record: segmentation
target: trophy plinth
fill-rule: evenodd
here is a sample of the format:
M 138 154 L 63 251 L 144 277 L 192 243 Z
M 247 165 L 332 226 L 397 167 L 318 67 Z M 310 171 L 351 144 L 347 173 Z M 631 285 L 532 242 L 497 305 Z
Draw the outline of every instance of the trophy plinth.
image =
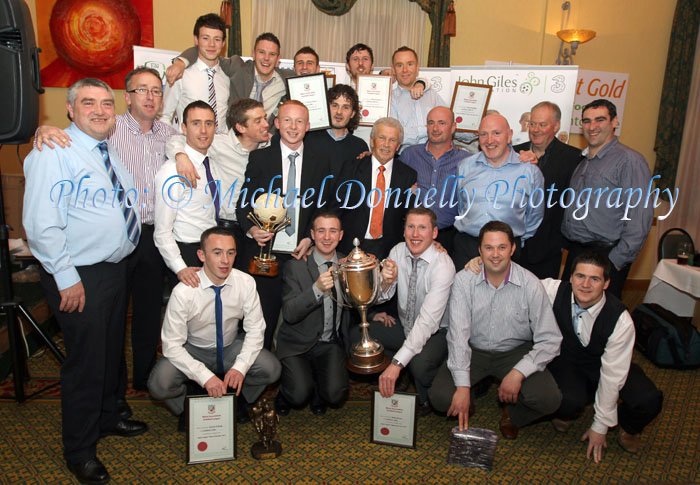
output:
M 275 440 L 280 419 L 270 402 L 266 398 L 262 398 L 251 408 L 251 420 L 260 440 L 252 445 L 251 450 L 251 455 L 256 459 L 263 460 L 276 458 L 282 454 L 282 446 L 280 442 Z
M 281 231 L 291 224 L 291 219 L 286 216 L 286 209 L 282 203 L 282 198 L 273 193 L 271 194 L 262 194 L 256 199 L 254 212 L 248 214 L 246 217 L 258 227 L 263 230 L 273 233 L 273 236 L 268 245 L 260 246 L 260 254 L 251 258 L 248 270 L 250 274 L 261 276 L 273 277 L 278 275 L 278 262 L 275 255 L 271 254 L 272 248 L 274 244 L 274 234 Z
M 362 337 L 360 341 L 352 345 L 346 367 L 352 372 L 360 374 L 371 374 L 383 371 L 389 365 L 389 359 L 385 356 L 383 345 L 369 335 L 368 329 L 369 325 L 366 318 L 367 308 L 377 301 L 379 294 L 379 276 L 380 264 L 374 256 L 365 254 L 359 247 L 359 241 L 356 237 L 353 243 L 355 247 L 347 257 L 345 261 L 339 264 L 339 269 L 333 273 L 338 279 L 345 302 L 359 311 L 361 318 L 360 326 L 362 331 Z

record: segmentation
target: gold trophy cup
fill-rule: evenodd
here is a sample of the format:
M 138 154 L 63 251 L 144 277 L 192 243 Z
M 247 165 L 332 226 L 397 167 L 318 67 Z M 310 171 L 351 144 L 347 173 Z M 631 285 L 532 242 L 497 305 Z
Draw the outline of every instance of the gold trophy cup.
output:
M 260 195 L 255 201 L 253 212 L 247 214 L 247 218 L 261 229 L 273 233 L 273 238 L 270 240 L 269 245 L 261 246 L 259 255 L 252 258 L 248 269 L 250 274 L 273 277 L 278 275 L 278 262 L 275 255 L 271 254 L 274 243 L 274 234 L 283 230 L 291 223 L 291 219 L 286 216 L 287 211 L 283 204 L 283 198 L 274 193 L 268 193 Z
M 343 262 L 339 263 L 339 268 L 333 271 L 334 277 L 338 280 L 344 300 L 359 311 L 361 318 L 360 326 L 362 333 L 362 339 L 351 346 L 350 357 L 346 364 L 347 368 L 354 373 L 365 374 L 371 374 L 383 371 L 389 365 L 389 360 L 384 353 L 383 345 L 368 334 L 367 308 L 376 302 L 379 295 L 380 273 L 381 265 L 374 256 L 364 253 L 359 247 L 359 241 L 356 237 L 353 242 L 354 248 Z

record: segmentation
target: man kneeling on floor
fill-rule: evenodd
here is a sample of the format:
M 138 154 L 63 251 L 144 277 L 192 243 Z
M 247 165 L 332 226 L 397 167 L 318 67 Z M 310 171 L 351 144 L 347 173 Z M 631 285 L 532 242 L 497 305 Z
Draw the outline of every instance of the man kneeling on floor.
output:
M 232 268 L 236 252 L 235 242 L 231 233 L 222 228 L 214 227 L 203 231 L 197 256 L 204 263 L 199 275 L 200 284 L 194 288 L 180 283 L 173 289 L 167 307 L 161 334 L 163 358 L 158 361 L 148 380 L 148 388 L 153 399 L 164 400 L 169 409 L 181 417 L 179 429 L 184 431 L 184 406 L 187 393 L 187 381 L 192 380 L 204 388 L 210 397 L 221 397 L 231 388 L 239 395 L 238 422 L 247 420 L 247 406 L 258 398 L 268 384 L 277 381 L 281 373 L 279 361 L 268 351 L 263 348 L 265 325 L 254 280 L 251 276 Z M 242 339 L 238 334 L 238 327 L 242 319 L 245 335 Z

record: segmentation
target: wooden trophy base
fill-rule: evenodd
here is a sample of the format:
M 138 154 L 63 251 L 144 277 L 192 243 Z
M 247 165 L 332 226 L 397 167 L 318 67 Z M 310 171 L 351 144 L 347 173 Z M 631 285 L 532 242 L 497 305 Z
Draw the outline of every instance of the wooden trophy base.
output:
M 270 258 L 261 258 L 255 255 L 250 261 L 248 270 L 250 274 L 260 276 L 274 277 L 278 275 L 278 262 L 274 256 Z
M 272 459 L 277 457 L 282 454 L 282 448 L 281 444 L 277 441 L 272 441 L 269 448 L 266 449 L 263 443 L 261 442 L 254 443 L 251 449 L 251 455 L 256 459 L 261 460 Z
M 367 362 L 353 362 L 352 358 L 347 359 L 346 364 L 346 368 L 351 372 L 366 375 L 378 373 L 386 369 L 390 363 L 390 359 L 385 355 L 381 353 L 381 359 L 377 359 Z

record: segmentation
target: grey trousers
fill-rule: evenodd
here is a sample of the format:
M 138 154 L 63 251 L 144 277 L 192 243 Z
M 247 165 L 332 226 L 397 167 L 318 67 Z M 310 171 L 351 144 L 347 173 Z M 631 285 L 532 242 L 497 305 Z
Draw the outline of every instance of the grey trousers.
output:
M 510 418 L 514 425 L 518 427 L 524 426 L 543 416 L 551 414 L 557 410 L 561 402 L 562 396 L 554 379 L 548 369 L 534 373 L 524 380 L 515 405 L 507 404 Z M 485 377 L 492 376 L 498 379 L 503 379 L 513 368 L 532 348 L 532 344 L 525 344 L 506 352 L 494 352 L 472 349 L 470 372 L 470 381 L 473 386 Z M 433 385 L 429 391 L 429 397 L 433 408 L 441 412 L 445 412 L 449 409 L 456 388 L 447 364 L 443 363 L 436 376 Z
M 153 399 L 164 400 L 167 406 L 175 415 L 180 415 L 184 410 L 187 388 L 185 383 L 190 379 L 164 357 L 159 360 L 153 369 L 148 380 L 148 388 Z M 274 355 L 263 348 L 246 374 L 241 392 L 246 401 L 250 403 L 255 402 L 267 385 L 275 382 L 279 379 L 281 371 L 280 363 Z M 185 343 L 184 348 L 194 359 L 202 363 L 209 369 L 216 373 L 216 349 L 204 349 Z M 230 370 L 242 348 L 243 340 L 236 338 L 233 343 L 224 349 L 224 368 Z

